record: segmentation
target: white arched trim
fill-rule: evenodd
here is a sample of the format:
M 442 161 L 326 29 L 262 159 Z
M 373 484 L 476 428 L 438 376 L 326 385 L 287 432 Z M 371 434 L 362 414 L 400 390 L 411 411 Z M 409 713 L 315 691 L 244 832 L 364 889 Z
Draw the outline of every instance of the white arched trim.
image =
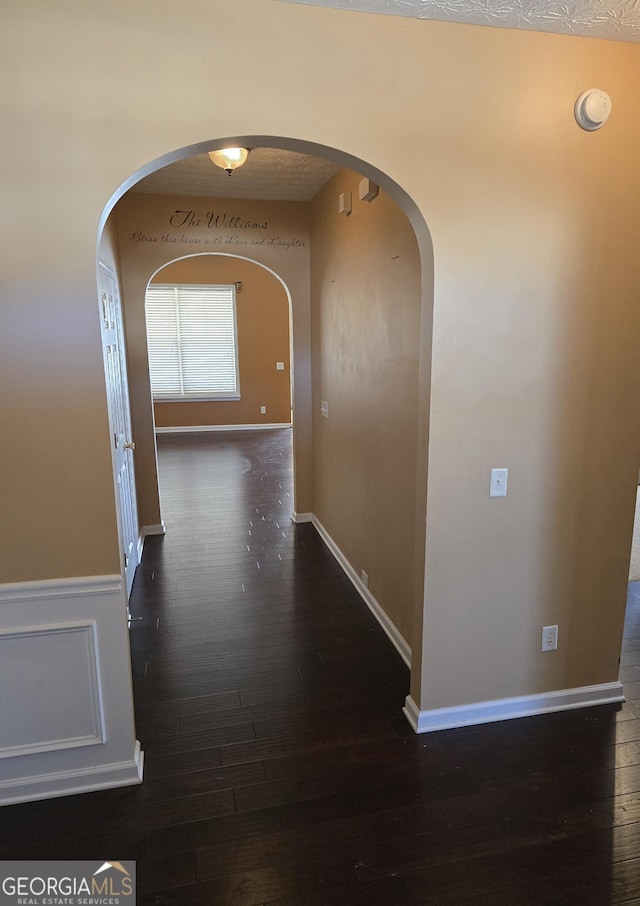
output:
M 274 270 L 256 259 L 247 256 L 224 252 L 206 251 L 179 256 L 159 266 L 150 276 L 147 282 L 145 293 L 155 276 L 168 267 L 180 261 L 192 258 L 211 257 L 231 258 L 241 260 L 257 266 L 265 270 L 275 278 L 281 285 L 286 295 L 289 314 L 289 351 L 290 395 L 292 411 L 292 419 L 295 418 L 293 403 L 295 396 L 294 388 L 295 374 L 295 364 L 293 334 L 293 302 L 290 290 L 284 279 Z M 294 481 L 295 479 L 295 466 L 294 468 Z

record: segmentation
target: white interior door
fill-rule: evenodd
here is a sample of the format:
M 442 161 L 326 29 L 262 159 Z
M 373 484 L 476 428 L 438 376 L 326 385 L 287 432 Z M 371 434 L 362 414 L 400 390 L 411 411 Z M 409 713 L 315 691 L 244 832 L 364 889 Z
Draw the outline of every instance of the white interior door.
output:
M 102 334 L 111 436 L 116 484 L 116 493 L 123 573 L 125 577 L 128 600 L 139 559 L 138 539 L 139 535 L 133 458 L 135 446 L 132 437 L 122 315 L 117 280 L 114 271 L 101 260 L 99 264 L 99 287 L 102 321 Z

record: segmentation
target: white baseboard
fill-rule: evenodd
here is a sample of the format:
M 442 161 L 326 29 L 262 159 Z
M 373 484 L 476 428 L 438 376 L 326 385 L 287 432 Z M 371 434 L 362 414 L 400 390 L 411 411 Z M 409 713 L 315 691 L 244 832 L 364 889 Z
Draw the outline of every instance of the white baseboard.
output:
M 194 433 L 209 432 L 220 432 L 261 430 L 291 428 L 291 423 L 261 423 L 259 424 L 221 425 L 189 426 L 179 426 L 157 427 L 155 429 L 156 434 Z
M 137 740 L 130 761 L 104 765 L 71 771 L 62 771 L 13 780 L 0 781 L 0 806 L 15 804 L 30 801 L 38 801 L 46 799 L 138 784 L 142 782 L 143 776 L 144 754 L 140 748 L 140 744 Z
M 411 668 L 411 648 L 377 600 L 363 583 L 358 575 L 343 553 L 314 514 L 294 514 L 294 522 L 301 522 L 311 521 L 327 546 L 392 643 L 408 667 Z
M 163 520 L 160 524 L 147 525 L 143 526 L 143 537 L 158 535 L 162 535 L 166 534 L 166 526 Z
M 606 704 L 621 703 L 625 701 L 623 685 L 617 682 L 532 695 L 480 702 L 467 705 L 420 711 L 411 696 L 407 696 L 403 712 L 416 733 L 422 733 L 556 712 Z
M 0 585 L 0 805 L 140 782 L 143 760 L 135 737 L 125 589 L 120 574 L 57 579 Z
M 312 513 L 299 513 L 293 512 L 291 517 L 292 521 L 296 524 L 301 524 L 313 522 L 314 518 Z

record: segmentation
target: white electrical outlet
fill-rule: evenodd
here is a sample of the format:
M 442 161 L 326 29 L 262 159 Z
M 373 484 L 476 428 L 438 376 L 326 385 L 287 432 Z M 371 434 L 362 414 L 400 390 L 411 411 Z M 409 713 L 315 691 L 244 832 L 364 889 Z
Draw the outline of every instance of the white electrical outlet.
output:
M 323 400 L 321 402 L 321 414 L 323 417 L 328 419 L 328 402 Z
M 369 578 L 367 572 L 363 570 L 361 572 L 361 577 L 362 581 L 366 588 L 367 587 L 368 587 L 369 582 Z
M 542 628 L 542 652 L 556 650 L 558 646 L 558 628 L 557 624 L 552 626 L 547 626 Z

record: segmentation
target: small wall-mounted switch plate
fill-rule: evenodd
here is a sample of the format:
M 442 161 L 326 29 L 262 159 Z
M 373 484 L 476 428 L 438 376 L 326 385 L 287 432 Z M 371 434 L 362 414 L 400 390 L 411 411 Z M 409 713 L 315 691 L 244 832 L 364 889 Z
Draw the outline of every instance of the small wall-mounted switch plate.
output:
M 359 199 L 363 201 L 370 202 L 378 196 L 379 191 L 379 187 L 369 179 L 365 177 L 359 183 Z
M 328 419 L 328 402 L 326 401 L 321 401 L 321 414 L 323 417 Z
M 283 362 L 276 362 L 276 370 L 280 371 L 284 371 L 285 369 L 285 363 Z
M 260 409 L 260 414 L 266 414 L 267 408 L 266 410 L 266 406 L 261 406 Z
M 351 214 L 352 208 L 352 197 L 350 192 L 344 192 L 339 195 L 338 204 L 338 210 L 340 214 L 347 216 Z
M 542 652 L 556 650 L 558 646 L 558 625 L 554 625 L 550 626 L 542 627 Z
M 491 470 L 490 489 L 490 497 L 501 497 L 507 495 L 508 468 L 496 468 Z

